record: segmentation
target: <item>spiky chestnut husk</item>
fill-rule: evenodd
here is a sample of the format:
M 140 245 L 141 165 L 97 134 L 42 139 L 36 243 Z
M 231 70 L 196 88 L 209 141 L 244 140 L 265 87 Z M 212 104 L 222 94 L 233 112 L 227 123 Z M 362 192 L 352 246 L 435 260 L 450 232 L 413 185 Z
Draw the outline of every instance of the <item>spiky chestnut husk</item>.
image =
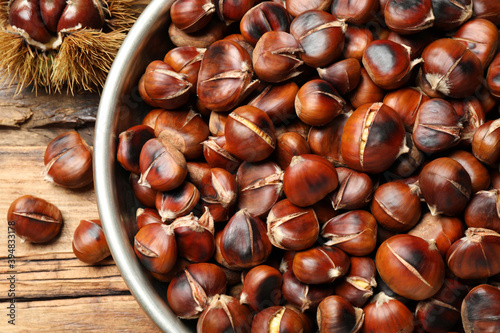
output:
M 17 85 L 16 95 L 29 86 L 35 91 L 43 87 L 48 93 L 59 93 L 65 91 L 72 94 L 77 90 L 97 91 L 102 88 L 114 58 L 128 31 L 135 21 L 139 13 L 138 9 L 133 5 L 133 0 L 94 0 L 98 5 L 98 9 L 104 13 L 104 26 L 100 29 L 81 28 L 73 29 L 63 29 L 60 33 L 60 38 L 58 42 L 46 44 L 38 43 L 30 44 L 19 30 L 13 28 L 9 22 L 9 10 L 14 0 L 0 0 L 0 56 L 0 70 L 3 74 L 0 80 L 0 84 Z M 53 40 L 59 39 L 54 35 Z

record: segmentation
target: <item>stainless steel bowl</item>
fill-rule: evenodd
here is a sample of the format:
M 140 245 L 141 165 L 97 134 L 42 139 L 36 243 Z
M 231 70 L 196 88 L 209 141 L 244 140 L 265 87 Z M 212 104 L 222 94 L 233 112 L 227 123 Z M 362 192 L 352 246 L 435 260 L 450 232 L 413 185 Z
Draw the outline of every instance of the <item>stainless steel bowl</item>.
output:
M 141 265 L 134 252 L 133 245 L 133 237 L 136 231 L 135 212 L 139 205 L 128 183 L 128 175 L 115 160 L 118 134 L 130 127 L 139 123 L 148 110 L 138 93 L 138 82 L 148 63 L 156 59 L 162 59 L 167 50 L 173 46 L 168 39 L 169 10 L 174 0 L 152 0 L 138 19 L 130 31 L 116 57 L 108 76 L 101 98 L 97 116 L 94 145 L 94 160 L 95 186 L 100 217 L 114 259 L 128 287 L 138 302 L 160 329 L 166 332 L 191 332 L 192 330 L 179 320 L 166 304 L 166 291 L 164 286 L 155 282 Z

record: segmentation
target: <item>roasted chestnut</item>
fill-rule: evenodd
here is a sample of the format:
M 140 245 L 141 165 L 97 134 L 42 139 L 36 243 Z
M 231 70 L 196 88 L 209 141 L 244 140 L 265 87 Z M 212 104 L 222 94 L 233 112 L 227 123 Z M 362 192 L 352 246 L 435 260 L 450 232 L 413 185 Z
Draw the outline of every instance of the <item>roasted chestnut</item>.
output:
M 467 151 L 463 150 L 456 150 L 447 155 L 461 164 L 465 169 L 469 175 L 471 179 L 472 187 L 472 193 L 475 193 L 481 190 L 487 190 L 490 185 L 491 178 L 487 169 L 473 154 Z
M 407 0 L 388 0 L 386 5 L 383 7 L 384 11 L 384 17 L 386 25 L 392 30 L 398 33 L 405 34 L 412 34 L 427 29 L 433 25 L 435 17 L 433 13 L 431 0 L 416 0 L 409 3 Z
M 295 132 L 287 132 L 282 134 L 277 137 L 277 141 L 276 148 L 274 152 L 274 159 L 282 169 L 286 169 L 290 164 L 293 157 L 305 154 L 309 154 L 311 153 L 309 145 L 306 140 L 299 134 Z
M 486 164 L 492 166 L 497 166 L 500 160 L 500 145 L 498 144 L 500 140 L 500 119 L 496 120 L 491 120 L 485 123 L 478 128 L 473 137 L 472 144 L 472 152 L 477 159 Z
M 486 332 L 494 332 L 500 329 L 500 323 L 499 319 L 500 313 L 499 309 L 500 301 L 500 290 L 492 285 L 482 284 L 473 288 L 464 299 L 461 309 L 461 314 L 464 331 L 468 333 L 483 331 Z
M 406 87 L 387 93 L 384 98 L 383 103 L 394 109 L 400 116 L 404 124 L 407 131 L 412 132 L 413 130 L 419 107 L 425 102 L 429 100 L 428 96 L 424 94 L 422 90 L 418 88 Z
M 143 145 L 150 139 L 155 137 L 153 129 L 151 127 L 144 125 L 138 125 L 130 128 L 120 134 L 116 155 L 118 161 L 126 170 L 136 174 L 140 174 L 139 158 Z
M 96 263 L 104 259 L 110 255 L 110 251 L 104 234 L 100 220 L 81 220 L 77 228 L 75 229 L 72 244 L 73 251 L 77 258 L 85 263 L 92 264 Z
M 335 88 L 340 94 L 344 95 L 349 92 L 356 88 L 360 81 L 361 77 L 361 66 L 358 60 L 354 58 L 349 58 L 336 62 L 326 67 L 322 68 L 317 68 L 318 73 L 321 79 L 325 80 Z
M 473 12 L 472 4 L 473 0 L 462 0 L 458 1 L 448 0 L 431 0 L 432 5 L 432 9 L 434 16 L 434 20 L 433 27 L 444 30 L 451 30 L 456 28 L 460 26 L 465 22 L 472 16 Z
M 317 311 L 317 321 L 319 332 L 327 333 L 328 332 L 358 332 L 364 321 L 364 313 L 362 309 L 353 307 L 345 298 L 337 295 L 327 296 L 318 306 Z
M 199 186 L 202 206 L 208 208 L 215 222 L 227 221 L 231 216 L 234 207 L 236 203 L 238 190 L 236 180 L 234 176 L 226 170 L 221 168 L 211 168 L 203 177 Z
M 283 6 L 275 2 L 267 1 L 257 4 L 245 13 L 240 22 L 240 30 L 245 39 L 253 45 L 255 45 L 264 33 L 270 31 L 282 31 L 289 32 L 290 22 L 289 14 Z
M 338 279 L 335 284 L 335 294 L 343 297 L 349 301 L 354 307 L 362 307 L 373 294 L 373 289 L 378 285 L 375 278 L 376 274 L 376 267 L 373 259 L 366 257 L 356 257 L 352 256 L 350 259 L 350 268 L 348 274 Z
M 137 256 L 146 269 L 155 273 L 164 274 L 169 272 L 174 266 L 177 259 L 177 247 L 173 230 L 171 226 L 163 224 L 153 223 L 145 226 L 138 231 L 134 238 L 134 249 Z
M 281 298 L 282 275 L 276 268 L 266 265 L 258 265 L 249 270 L 246 274 L 243 280 L 243 286 L 240 298 L 240 304 L 247 304 L 253 311 L 259 311 L 269 307 L 279 305 Z
M 213 168 L 217 167 L 225 169 L 230 172 L 234 172 L 238 168 L 241 163 L 241 161 L 229 153 L 224 149 L 226 142 L 225 134 L 220 136 L 210 137 L 206 140 L 202 142 L 203 148 L 203 154 L 208 164 Z
M 170 222 L 179 217 L 189 214 L 197 204 L 200 198 L 200 192 L 191 182 L 185 182 L 178 187 L 172 190 L 164 192 L 158 192 L 155 201 L 156 207 L 160 216 L 161 216 L 162 222 Z
M 318 10 L 325 11 L 331 7 L 332 0 L 311 0 L 307 1 L 295 0 L 286 0 L 286 8 L 289 14 L 293 17 L 295 17 L 306 11 L 313 10 Z
M 317 284 L 330 283 L 334 281 L 338 278 L 347 274 L 350 265 L 349 258 L 345 252 L 335 247 L 323 246 L 317 246 L 306 250 L 297 252 L 294 257 L 293 260 L 292 270 L 295 277 L 300 281 L 307 284 Z
M 205 27 L 211 19 L 215 11 L 215 7 L 212 0 L 176 0 L 172 5 L 170 9 L 170 16 L 176 27 L 188 33 L 191 33 L 199 30 Z
M 414 329 L 414 320 L 413 315 L 407 307 L 400 301 L 387 295 L 383 292 L 380 292 L 372 299 L 370 303 L 363 308 L 365 316 L 364 323 L 360 332 L 365 333 L 391 332 L 406 333 L 411 333 Z
M 219 294 L 209 299 L 210 302 L 198 319 L 196 330 L 200 333 L 209 333 L 238 332 L 246 333 L 250 332 L 253 317 L 251 311 L 246 305 L 240 304 L 236 298 L 222 294 Z
M 365 206 L 371 201 L 374 187 L 372 179 L 367 174 L 343 167 L 337 167 L 336 170 L 338 175 L 339 183 L 338 187 L 332 192 L 328 196 L 334 209 L 337 210 L 348 210 L 359 209 Z
M 361 68 L 361 74 L 360 81 L 356 88 L 348 95 L 350 102 L 355 109 L 365 104 L 369 103 L 382 102 L 385 95 L 385 91 L 374 83 L 364 68 Z
M 362 2 L 351 2 L 347 0 L 334 0 L 331 7 L 332 14 L 334 14 L 337 18 L 341 19 L 345 19 L 347 23 L 360 24 L 364 24 L 371 20 L 375 14 L 379 9 L 379 0 L 370 0 Z
M 488 68 L 486 79 L 488 89 L 491 94 L 495 97 L 500 97 L 500 82 L 499 84 L 500 78 L 500 53 L 498 53 L 493 60 Z
M 465 224 L 469 227 L 490 229 L 500 233 L 500 190 L 496 189 L 486 190 L 475 193 L 465 210 Z
M 345 39 L 343 53 L 344 58 L 348 59 L 353 58 L 361 62 L 363 54 L 365 50 L 370 43 L 374 41 L 375 37 L 373 33 L 369 27 L 363 26 L 348 25 L 348 26 L 345 32 Z
M 138 208 L 136 212 L 136 218 L 137 228 L 140 229 L 146 225 L 153 223 L 160 223 L 158 224 L 164 223 L 161 221 L 161 217 L 158 213 L 156 209 L 150 208 Z
M 299 88 L 296 83 L 290 81 L 282 84 L 271 84 L 266 86 L 258 95 L 248 102 L 248 105 L 256 107 L 267 113 L 274 125 L 278 124 L 287 123 L 291 118 L 295 116 L 295 105 L 294 107 L 295 97 Z
M 499 34 L 498 29 L 493 23 L 485 19 L 472 19 L 464 24 L 454 33 L 453 38 L 461 42 L 469 48 L 479 59 L 484 69 L 488 68 L 490 63 L 497 51 Z M 466 0 L 469 4 L 469 11 L 472 15 L 472 0 Z
M 251 332 L 258 333 L 272 333 L 278 330 L 278 332 L 283 332 L 296 333 L 305 332 L 305 325 L 299 313 L 286 306 L 271 306 L 257 313 L 252 322 Z

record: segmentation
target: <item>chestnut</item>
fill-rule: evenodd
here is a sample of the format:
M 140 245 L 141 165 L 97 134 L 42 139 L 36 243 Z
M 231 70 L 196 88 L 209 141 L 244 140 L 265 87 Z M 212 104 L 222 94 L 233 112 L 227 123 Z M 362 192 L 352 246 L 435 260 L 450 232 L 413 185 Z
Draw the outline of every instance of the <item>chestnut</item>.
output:
M 161 221 L 161 217 L 159 214 L 156 209 L 150 208 L 138 208 L 136 212 L 136 218 L 137 228 L 140 229 L 146 225 L 153 223 L 160 223 L 158 224 L 164 223 Z
M 295 38 L 303 49 L 299 54 L 304 63 L 311 67 L 323 67 L 328 65 L 340 57 L 344 45 L 346 25 L 344 21 L 339 20 L 333 15 L 321 10 L 315 9 L 303 12 L 295 17 L 290 26 L 290 32 Z
M 500 233 L 500 190 L 496 189 L 486 190 L 476 192 L 471 199 L 465 210 L 464 216 L 465 222 L 468 227 L 483 228 L 490 229 Z
M 141 176 L 139 181 L 139 185 L 149 187 L 158 191 L 168 191 L 173 189 L 182 184 L 187 174 L 187 170 L 186 161 L 184 155 L 172 145 L 164 140 L 162 141 L 154 138 L 147 141 L 142 148 L 140 156 L 140 164 Z
M 469 48 L 479 59 L 484 69 L 488 68 L 489 65 L 497 51 L 499 34 L 498 29 L 493 23 L 485 19 L 477 18 L 468 21 L 464 24 L 454 33 L 452 38 L 461 42 Z M 469 9 L 470 14 L 472 14 L 472 1 L 468 0 L 470 8 Z
M 369 257 L 356 257 L 352 256 L 350 259 L 350 267 L 349 272 L 345 276 L 338 279 L 335 284 L 335 294 L 343 297 L 349 301 L 354 307 L 361 307 L 365 305 L 368 300 L 373 294 L 373 289 L 378 285 L 375 278 L 376 274 L 376 267 L 374 261 Z
M 86 0 L 82 1 L 67 3 L 59 19 L 57 27 L 57 34 L 71 32 L 83 28 L 95 29 L 97 30 L 102 29 L 105 23 L 106 8 L 101 4 L 97 4 L 92 0 Z M 79 15 L 75 15 L 75 13 L 79 13 Z
M 405 34 L 412 34 L 427 29 L 433 25 L 435 17 L 432 8 L 432 4 L 431 0 L 415 0 L 410 3 L 406 0 L 388 0 L 386 5 L 383 7 L 385 23 L 389 29 L 398 33 Z
M 246 305 L 240 304 L 236 298 L 222 294 L 218 294 L 211 298 L 210 302 L 206 308 L 201 314 L 197 322 L 196 331 L 200 333 L 214 333 L 233 332 L 250 333 L 252 321 L 253 316 L 250 310 Z
M 337 215 L 325 223 L 321 229 L 321 236 L 326 239 L 325 246 L 335 246 L 350 255 L 359 256 L 369 255 L 375 248 L 377 239 L 377 222 L 372 214 L 366 211 L 360 210 L 353 210 Z
M 243 280 L 243 286 L 240 298 L 240 304 L 247 304 L 253 311 L 260 311 L 269 307 L 279 305 L 281 298 L 282 275 L 276 268 L 266 265 L 258 265 L 248 271 Z
M 222 269 L 216 265 L 211 263 L 195 263 L 187 266 L 173 278 L 168 287 L 167 292 L 167 298 L 169 306 L 176 315 L 182 318 L 191 319 L 198 318 L 202 312 L 209 304 L 212 298 L 226 291 L 226 278 Z
M 419 108 L 415 119 L 412 137 L 416 147 L 425 153 L 430 154 L 441 152 L 454 146 L 460 141 L 461 137 L 462 121 L 451 104 L 444 99 L 434 98 L 422 103 Z
M 473 2 L 473 17 L 484 18 L 490 21 L 495 24 L 500 24 L 500 19 L 498 16 L 500 13 L 500 6 L 497 2 L 493 2 L 485 0 L 477 0 Z
M 186 46 L 200 48 L 206 48 L 215 42 L 223 38 L 225 33 L 226 33 L 227 27 L 224 23 L 219 20 L 211 20 L 204 28 L 200 30 L 193 33 L 187 33 L 181 30 L 175 26 L 175 24 L 171 23 L 168 30 L 168 34 L 169 38 L 174 45 L 180 47 Z
M 243 209 L 238 211 L 228 222 L 222 231 L 220 237 L 218 244 L 221 257 L 225 262 L 227 268 L 234 269 L 241 269 L 253 267 L 262 263 L 271 255 L 272 246 L 266 234 L 266 226 L 264 222 L 257 217 L 250 215 L 247 210 Z
M 389 173 L 401 178 L 405 178 L 414 175 L 424 162 L 425 157 L 423 152 L 417 148 L 413 141 L 412 135 L 410 132 L 406 132 L 405 139 L 405 143 L 409 150 L 408 152 L 401 154 L 388 170 Z
M 282 169 L 286 169 L 290 164 L 293 157 L 305 154 L 309 154 L 311 153 L 309 145 L 305 139 L 299 134 L 295 132 L 287 132 L 278 136 L 276 146 L 274 153 L 274 159 Z
M 293 333 L 308 332 L 304 329 L 305 325 L 299 313 L 286 306 L 271 306 L 257 313 L 252 322 L 251 332 L 258 333 L 286 332 Z
M 295 97 L 299 89 L 298 85 L 294 82 L 290 81 L 282 84 L 272 84 L 268 85 L 256 96 L 248 102 L 248 105 L 256 107 L 267 113 L 274 125 L 286 123 L 293 117 L 295 116 Z
M 306 154 L 298 156 L 294 156 L 284 174 L 283 179 L 283 189 L 285 194 L 292 204 L 302 207 L 308 206 L 318 202 L 338 186 L 338 177 L 334 166 L 326 159 L 320 156 L 312 154 Z
M 200 192 L 191 182 L 185 182 L 173 190 L 162 192 L 158 192 L 156 196 L 155 204 L 162 221 L 163 222 L 170 222 L 179 217 L 189 214 L 197 204 L 200 197 Z
M 257 4 L 245 13 L 240 22 L 240 29 L 241 33 L 250 44 L 255 45 L 263 34 L 268 31 L 282 31 L 289 32 L 290 19 L 287 11 L 284 6 L 275 2 L 267 1 Z
M 307 139 L 312 153 L 319 155 L 324 157 L 335 165 L 340 166 L 344 165 L 340 151 L 341 145 L 341 138 L 345 124 L 352 112 L 340 114 L 329 123 L 323 126 L 311 127 L 308 134 Z
M 270 31 L 263 34 L 257 43 L 254 50 L 252 59 L 255 72 L 259 79 L 264 81 L 273 83 L 282 82 L 295 77 L 301 74 L 303 62 L 299 57 L 299 52 L 303 50 L 296 38 L 288 32 L 280 31 Z
M 390 107 L 382 103 L 374 103 L 372 104 L 366 104 L 356 109 L 346 122 L 341 140 L 341 153 L 343 160 L 347 166 L 357 171 L 368 173 L 380 173 L 388 169 L 401 153 L 407 152 L 408 148 L 405 144 L 405 132 L 403 123 L 399 115 Z
M 431 90 L 441 93 L 449 97 L 456 98 L 465 98 L 473 94 L 480 85 L 482 78 L 483 68 L 481 63 L 474 53 L 458 40 L 447 38 L 443 38 L 435 41 L 428 45 L 424 50 L 422 54 L 423 63 L 422 68 L 424 78 L 429 82 Z
M 211 135 L 216 136 L 220 136 L 224 135 L 224 130 L 225 124 L 227 120 L 228 114 L 223 112 L 219 112 L 214 111 L 210 112 L 209 121 L 209 130 Z
M 252 8 L 254 4 L 254 0 L 213 0 L 216 7 L 216 11 L 220 20 L 225 22 L 228 26 L 231 22 L 240 21 L 246 13 Z
M 75 230 L 72 242 L 72 249 L 77 258 L 85 263 L 92 264 L 96 263 L 104 259 L 110 255 L 110 251 L 104 234 L 100 220 L 81 220 L 80 223 Z
M 457 217 L 450 217 L 442 215 L 433 215 L 430 213 L 425 213 L 415 227 L 408 231 L 409 235 L 417 236 L 429 241 L 434 240 L 438 249 L 444 259 L 448 250 L 453 243 L 463 237 L 466 228 L 462 220 Z
M 230 217 L 237 199 L 237 184 L 234 176 L 224 169 L 220 168 L 211 168 L 209 172 L 201 179 L 201 184 L 199 188 L 202 206 L 208 208 L 215 222 L 227 221 Z
M 275 131 L 273 123 L 267 114 L 263 111 L 255 107 L 249 105 L 245 105 L 237 108 L 230 113 L 225 125 L 225 129 L 226 143 L 225 148 L 229 153 L 238 158 L 245 161 L 255 162 L 263 160 L 270 156 L 274 150 L 276 143 Z
M 173 230 L 171 226 L 163 224 L 153 223 L 145 226 L 138 231 L 134 238 L 134 249 L 137 256 L 146 269 L 155 273 L 164 274 L 169 272 L 174 266 L 177 256 L 177 247 Z
M 349 258 L 345 252 L 335 247 L 323 246 L 317 246 L 309 249 L 297 252 L 293 259 L 292 270 L 295 277 L 300 281 L 307 284 L 317 284 L 330 283 L 334 281 L 338 278 L 347 274 L 350 265 Z
M 498 143 L 500 140 L 500 119 L 488 121 L 479 127 L 475 133 L 473 137 L 472 144 L 472 152 L 477 159 L 482 162 L 490 166 L 494 166 L 498 165 L 500 158 L 500 146 Z
M 81 188 L 93 182 L 92 158 L 92 149 L 85 141 L 77 131 L 71 131 L 59 135 L 55 138 L 47 145 L 44 156 L 44 162 L 45 166 L 42 174 L 46 180 L 67 188 Z
M 500 329 L 499 313 L 500 297 L 500 290 L 494 286 L 486 284 L 480 284 L 471 290 L 464 299 L 461 309 L 461 314 L 464 331 L 468 333 L 483 331 L 493 332 Z
M 129 178 L 129 182 L 133 190 L 135 196 L 140 203 L 145 206 L 151 208 L 155 207 L 155 203 L 156 197 L 158 191 L 155 190 L 149 187 L 143 186 L 139 184 L 140 175 L 131 173 Z
M 45 200 L 31 195 L 24 195 L 13 201 L 9 207 L 7 214 L 7 219 L 9 227 L 15 229 L 16 235 L 24 241 L 28 241 L 34 243 L 45 243 L 55 238 L 60 232 L 63 222 L 62 214 L 58 208 Z
M 364 323 L 360 332 L 365 333 L 389 332 L 408 333 L 414 332 L 414 320 L 413 315 L 407 307 L 403 303 L 396 299 L 388 296 L 384 292 L 380 292 L 372 299 L 370 303 L 363 308 L 365 316 Z
M 377 222 L 384 228 L 392 231 L 401 232 L 407 231 L 416 225 L 420 218 L 421 212 L 421 207 L 419 194 L 420 188 L 414 184 L 409 185 L 401 182 L 392 181 L 381 185 L 374 192 L 370 208 L 373 215 Z
M 155 60 L 147 66 L 144 76 L 144 87 L 146 96 L 145 101 L 148 97 L 154 102 L 154 106 L 172 110 L 180 107 L 188 101 L 192 84 L 187 79 L 187 75 L 176 72 L 173 67 L 160 60 Z
M 483 106 L 481 102 L 478 98 L 474 97 L 469 98 L 460 100 L 452 100 L 450 101 L 453 107 L 462 120 L 461 139 L 460 143 L 464 146 L 470 146 L 472 143 L 473 136 L 477 129 L 485 122 L 486 118 L 486 114 Z
M 446 259 L 450 271 L 457 277 L 463 279 L 476 279 L 487 278 L 500 273 L 500 235 L 493 230 L 481 228 L 468 228 L 465 233 L 466 236 L 454 242 L 447 252 Z
M 293 17 L 297 17 L 302 13 L 306 11 L 313 10 L 318 10 L 325 11 L 330 8 L 331 4 L 332 4 L 332 0 L 311 0 L 307 1 L 295 0 L 286 0 L 286 8 L 289 14 Z
M 211 19 L 215 11 L 215 6 L 211 0 L 175 0 L 170 9 L 170 16 L 176 27 L 188 33 L 191 33 L 200 30 L 206 26 Z
M 309 125 L 314 126 L 319 126 L 327 124 L 343 111 L 343 107 L 345 102 L 335 89 L 326 81 L 318 79 L 314 79 L 305 83 L 298 91 L 295 100 L 295 111 L 300 120 Z
M 373 42 L 375 38 L 374 34 L 369 27 L 363 26 L 348 25 L 345 32 L 345 36 L 344 47 L 342 53 L 345 59 L 353 58 L 361 62 L 363 54 L 368 45 Z
M 319 223 L 313 208 L 302 208 L 292 204 L 288 199 L 283 199 L 275 204 L 271 209 L 267 217 L 267 234 L 271 243 L 275 246 L 282 249 L 298 251 L 307 249 L 315 243 L 319 234 Z
M 371 20 L 376 12 L 378 12 L 379 8 L 379 0 L 370 0 L 362 2 L 351 2 L 347 0 L 334 0 L 331 7 L 331 11 L 337 18 L 341 19 L 345 19 L 347 23 L 360 24 L 364 24 Z
M 295 132 L 307 139 L 311 126 L 304 123 L 299 119 L 295 117 L 285 124 L 276 127 L 276 136 L 278 136 L 286 132 Z
M 366 48 L 363 54 L 362 63 L 368 74 L 375 84 L 383 89 L 390 90 L 396 89 L 401 87 L 409 80 L 412 68 L 417 64 L 422 61 L 420 58 L 413 60 L 410 59 L 410 50 L 403 45 L 389 40 L 377 40 L 370 43 Z
M 192 183 L 199 189 L 202 183 L 202 179 L 208 174 L 210 173 L 211 169 L 211 167 L 205 162 L 187 162 L 187 168 L 188 172 L 187 173 L 186 180 Z
M 385 95 L 385 91 L 374 83 L 364 68 L 361 68 L 360 77 L 360 81 L 356 88 L 348 95 L 349 100 L 353 107 L 356 108 L 368 103 L 382 102 Z
M 337 295 L 331 295 L 322 300 L 317 309 L 317 323 L 319 328 L 319 332 L 358 332 L 364 321 L 364 313 L 362 309 L 353 307 L 345 298 Z
M 391 237 L 382 243 L 378 249 L 376 254 L 375 261 L 378 273 L 384 282 L 396 293 L 407 298 L 414 300 L 422 300 L 431 297 L 440 289 L 443 284 L 445 275 L 445 268 L 443 260 L 433 240 L 427 241 L 419 237 L 406 234 L 400 234 Z
M 467 151 L 463 150 L 456 150 L 451 152 L 446 156 L 453 159 L 461 164 L 465 169 L 469 175 L 471 179 L 472 187 L 472 193 L 475 193 L 481 190 L 486 190 L 489 188 L 491 179 L 488 171 L 486 167 L 471 153 Z
M 326 67 L 322 68 L 317 68 L 317 71 L 321 79 L 325 80 L 327 82 L 333 86 L 340 94 L 344 95 L 349 92 L 353 90 L 359 84 L 361 77 L 361 66 L 358 60 L 354 58 L 348 58 L 343 60 L 336 62 Z
M 386 38 L 392 41 L 397 43 L 402 44 L 410 48 L 410 58 L 413 60 L 420 57 L 424 49 L 428 44 L 436 39 L 433 35 L 425 31 L 413 34 L 400 34 L 393 31 L 390 31 Z
M 163 112 L 164 112 L 164 109 L 160 109 L 158 108 L 150 111 L 145 115 L 142 121 L 142 125 L 144 125 L 148 126 L 153 129 L 154 129 L 156 120 L 159 115 Z M 140 88 L 140 82 L 139 84 L 139 90 Z M 142 81 L 142 76 L 141 79 Z
M 486 77 L 486 81 L 488 89 L 491 95 L 497 98 L 500 97 L 500 82 L 499 84 L 500 78 L 500 53 L 495 56 L 488 69 Z
M 215 168 L 222 168 L 232 173 L 238 168 L 241 163 L 241 161 L 229 153 L 225 150 L 226 140 L 225 135 L 214 137 L 208 137 L 208 139 L 202 142 L 203 148 L 203 154 L 206 160 L 210 167 Z
M 49 42 L 52 37 L 48 27 L 45 26 L 40 9 L 40 2 L 37 0 L 33 1 L 21 1 L 13 1 L 8 7 L 9 12 L 8 15 L 8 23 L 12 26 L 14 26 L 28 35 L 30 39 L 36 43 L 44 44 Z
M 472 186 L 470 176 L 460 163 L 448 157 L 442 157 L 434 160 L 425 165 L 421 171 L 419 177 L 419 181 L 420 191 L 431 212 L 432 215 L 443 214 L 450 216 L 454 216 L 462 212 L 467 204 L 472 194 Z
M 226 40 L 220 40 L 211 44 L 206 50 L 201 63 L 198 75 L 197 93 L 200 103 L 207 108 L 213 111 L 228 111 L 232 109 L 237 105 L 255 89 L 258 81 L 253 79 L 254 73 L 250 56 L 246 50 L 241 46 L 234 42 Z
M 186 216 L 177 218 L 171 225 L 175 234 L 176 242 L 178 250 L 177 251 L 179 256 L 187 259 L 191 262 L 205 262 L 211 259 L 215 251 L 214 226 L 214 221 L 207 208 L 200 218 L 195 217 L 192 213 Z
M 394 109 L 400 116 L 404 124 L 407 131 L 412 132 L 417 115 L 417 111 L 422 104 L 430 99 L 420 88 L 406 87 L 387 93 L 383 99 L 383 103 Z
M 209 134 L 208 126 L 202 118 L 200 114 L 191 109 L 184 111 L 177 110 L 173 111 L 163 111 L 157 118 L 155 124 L 154 132 L 157 138 L 162 141 L 166 141 L 175 147 L 185 156 L 186 160 L 194 160 L 202 156 L 203 147 L 201 143 L 208 138 Z
M 139 158 L 143 145 L 150 139 L 155 137 L 153 129 L 151 127 L 144 125 L 138 125 L 130 128 L 120 134 L 116 155 L 118 161 L 126 170 L 136 174 L 140 174 Z
M 361 208 L 371 201 L 374 187 L 372 179 L 367 174 L 355 171 L 345 167 L 337 167 L 336 169 L 339 181 L 339 186 L 332 192 L 328 196 L 334 209 L 337 210 L 352 210 Z
M 245 209 L 251 214 L 256 216 L 263 217 L 268 213 L 271 208 L 279 199 L 283 192 L 283 185 L 282 181 L 283 173 L 282 169 L 275 163 L 271 161 L 264 161 L 260 162 L 243 162 L 238 169 L 236 176 L 238 187 L 238 201 L 237 205 L 239 209 Z
M 458 1 L 448 0 L 431 0 L 434 19 L 433 27 L 443 30 L 452 30 L 456 28 L 461 26 L 471 17 L 473 13 L 472 0 L 462 0 Z

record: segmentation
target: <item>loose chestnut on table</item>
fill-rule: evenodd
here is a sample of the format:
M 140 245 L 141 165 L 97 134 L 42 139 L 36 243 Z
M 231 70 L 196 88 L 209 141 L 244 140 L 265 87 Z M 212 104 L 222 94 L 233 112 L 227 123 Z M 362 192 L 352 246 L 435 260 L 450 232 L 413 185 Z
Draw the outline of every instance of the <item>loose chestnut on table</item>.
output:
M 100 220 L 81 220 L 74 233 L 72 244 L 73 251 L 77 258 L 85 263 L 94 264 L 104 259 L 110 255 L 110 251 L 104 234 Z

